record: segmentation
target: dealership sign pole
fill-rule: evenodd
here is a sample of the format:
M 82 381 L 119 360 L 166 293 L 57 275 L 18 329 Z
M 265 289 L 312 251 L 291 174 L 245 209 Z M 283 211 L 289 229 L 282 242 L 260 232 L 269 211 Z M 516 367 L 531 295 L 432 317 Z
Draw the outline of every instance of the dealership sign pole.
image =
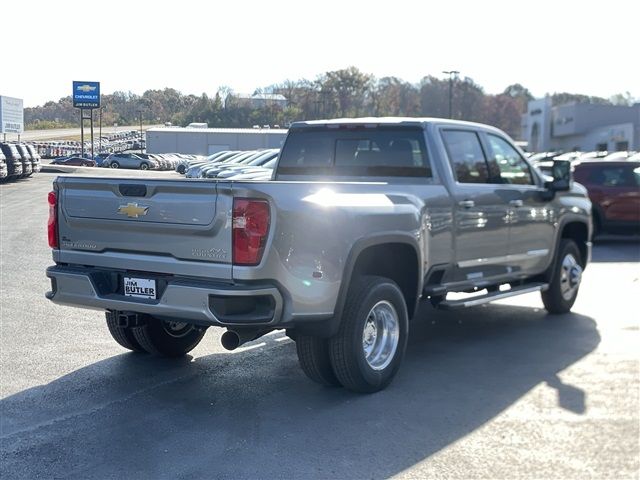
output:
M 93 160 L 94 154 L 94 139 L 93 116 L 93 109 L 100 108 L 100 82 L 73 81 L 73 106 L 80 109 L 81 129 L 81 156 L 84 157 L 84 120 L 90 120 L 91 145 L 91 157 Z M 89 110 L 89 116 L 86 116 L 85 111 Z

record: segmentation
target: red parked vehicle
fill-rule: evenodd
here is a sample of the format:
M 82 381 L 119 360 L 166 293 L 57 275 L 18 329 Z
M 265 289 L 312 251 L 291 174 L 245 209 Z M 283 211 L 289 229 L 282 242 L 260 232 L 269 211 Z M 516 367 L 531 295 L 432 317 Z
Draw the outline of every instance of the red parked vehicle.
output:
M 593 207 L 594 236 L 602 232 L 615 233 L 640 233 L 640 161 L 585 161 L 575 165 L 574 179 L 586 187 Z

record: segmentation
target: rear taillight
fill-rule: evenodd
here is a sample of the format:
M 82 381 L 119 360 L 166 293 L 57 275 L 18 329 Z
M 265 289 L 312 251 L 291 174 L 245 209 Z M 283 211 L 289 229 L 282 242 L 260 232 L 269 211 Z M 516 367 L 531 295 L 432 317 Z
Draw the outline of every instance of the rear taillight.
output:
M 233 265 L 255 265 L 259 264 L 262 258 L 270 224 L 270 216 L 269 205 L 267 201 L 255 199 L 234 198 L 233 205 L 233 223 L 232 231 Z
M 48 225 L 48 243 L 51 248 L 58 248 L 58 232 L 57 209 L 57 196 L 55 191 L 51 191 L 48 195 L 49 212 Z

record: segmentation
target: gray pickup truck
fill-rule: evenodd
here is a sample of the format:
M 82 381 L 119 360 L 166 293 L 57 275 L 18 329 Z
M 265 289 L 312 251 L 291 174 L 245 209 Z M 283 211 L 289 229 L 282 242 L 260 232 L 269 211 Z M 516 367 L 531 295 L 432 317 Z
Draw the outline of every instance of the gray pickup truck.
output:
M 52 286 L 46 297 L 58 304 L 105 310 L 109 331 L 119 344 L 130 350 L 170 356 L 183 356 L 199 343 L 209 326 L 226 327 L 221 344 L 231 350 L 276 329 L 284 329 L 295 342 L 301 367 L 312 380 L 361 392 L 375 392 L 387 386 L 398 370 L 406 348 L 409 324 L 422 300 L 440 309 L 465 308 L 523 293 L 539 291 L 549 313 L 567 313 L 576 299 L 582 272 L 590 258 L 591 206 L 584 187 L 572 181 L 569 162 L 555 162 L 551 179 L 532 168 L 512 141 L 501 131 L 486 125 L 441 119 L 367 118 L 301 122 L 291 125 L 271 182 L 58 177 L 49 196 L 50 212 L 48 232 L 55 265 L 46 270 Z

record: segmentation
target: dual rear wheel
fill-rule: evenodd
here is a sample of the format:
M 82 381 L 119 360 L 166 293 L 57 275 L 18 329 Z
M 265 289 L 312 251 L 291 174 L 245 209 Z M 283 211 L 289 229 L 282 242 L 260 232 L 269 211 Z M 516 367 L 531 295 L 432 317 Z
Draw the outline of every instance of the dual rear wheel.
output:
M 337 335 L 328 339 L 297 334 L 296 339 L 298 357 L 301 368 L 309 378 L 320 384 L 331 386 L 343 386 L 352 391 L 370 393 L 384 389 L 392 380 L 398 370 L 406 349 L 408 330 L 408 318 L 406 302 L 397 284 L 387 278 L 368 276 L 359 279 L 350 289 Z M 546 310 L 552 314 L 563 314 L 569 312 L 576 300 L 581 281 L 583 260 L 577 244 L 572 239 L 564 239 L 560 242 L 555 261 L 552 267 L 548 290 L 542 292 L 542 299 Z
M 297 334 L 296 343 L 299 362 L 305 374 L 318 383 L 330 386 L 342 386 L 356 392 L 371 393 L 384 389 L 393 379 L 399 368 L 406 349 L 408 333 L 408 314 L 405 300 L 398 286 L 392 281 L 383 277 L 368 276 L 358 279 L 350 289 L 338 332 L 334 337 L 327 339 Z
M 170 322 L 147 316 L 142 324 L 133 326 L 123 325 L 119 322 L 117 316 L 112 312 L 106 312 L 106 320 L 109 331 L 116 342 L 125 348 L 135 352 L 142 352 L 169 357 L 179 357 L 186 354 L 198 345 L 204 336 L 206 330 L 191 324 L 180 322 Z

